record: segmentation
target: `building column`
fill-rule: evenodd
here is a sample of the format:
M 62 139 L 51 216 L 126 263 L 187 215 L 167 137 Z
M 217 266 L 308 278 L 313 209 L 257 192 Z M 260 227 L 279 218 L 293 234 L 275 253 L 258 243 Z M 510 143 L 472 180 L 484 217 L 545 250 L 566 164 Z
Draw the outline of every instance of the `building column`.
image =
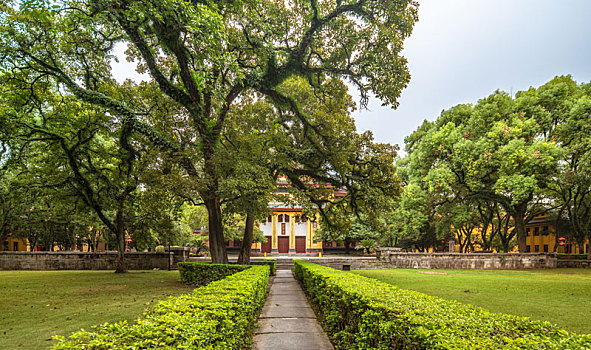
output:
M 278 227 L 277 229 L 278 223 L 278 217 L 279 216 L 274 213 L 273 212 L 272 219 L 272 241 L 271 252 L 274 253 L 278 253 L 278 242 L 277 233 Z
M 289 218 L 289 253 L 294 253 L 296 252 L 295 247 L 295 216 L 290 215 Z
M 307 220 L 306 223 L 306 251 L 307 253 L 310 251 L 312 243 L 311 227 L 310 220 Z
M 315 229 L 312 221 L 308 221 L 307 232 L 307 237 L 309 237 L 308 242 L 308 247 L 307 252 L 314 253 L 322 252 L 322 243 L 320 242 L 315 244 L 314 241 Z

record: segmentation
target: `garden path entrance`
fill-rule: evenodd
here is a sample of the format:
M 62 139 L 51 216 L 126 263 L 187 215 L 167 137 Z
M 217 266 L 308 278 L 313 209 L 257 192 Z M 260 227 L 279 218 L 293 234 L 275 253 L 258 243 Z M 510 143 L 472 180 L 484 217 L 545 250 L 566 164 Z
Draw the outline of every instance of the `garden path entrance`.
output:
M 255 333 L 253 345 L 253 350 L 269 350 L 273 349 L 290 350 L 304 350 L 308 349 L 323 350 L 330 350 L 334 349 L 326 334 L 318 323 L 316 317 L 307 300 L 302 289 L 293 276 L 293 259 L 278 257 L 277 262 L 277 271 L 271 286 L 269 294 L 259 319 L 260 326 Z

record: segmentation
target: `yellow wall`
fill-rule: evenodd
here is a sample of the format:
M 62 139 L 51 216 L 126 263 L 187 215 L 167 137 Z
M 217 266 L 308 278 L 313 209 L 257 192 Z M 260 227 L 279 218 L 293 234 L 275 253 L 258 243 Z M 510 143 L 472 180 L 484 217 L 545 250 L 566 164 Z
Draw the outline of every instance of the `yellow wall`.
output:
M 530 252 L 545 252 L 547 247 L 547 252 L 553 252 L 556 241 L 555 227 L 547 223 L 541 222 L 526 225 L 526 250 L 528 246 Z M 572 244 L 572 254 L 584 254 L 588 252 L 584 251 L 581 251 L 578 244 L 574 241 L 568 241 L 568 235 L 561 235 L 565 238 L 564 243 L 568 244 L 568 243 Z M 561 253 L 566 253 L 567 251 L 566 246 L 557 245 L 556 252 Z M 544 226 L 548 226 L 548 233 L 544 235 Z M 589 240 L 584 244 L 589 245 Z M 536 229 L 537 228 L 538 233 L 536 236 Z
M 4 249 L 5 251 L 7 247 L 8 251 L 27 251 L 28 249 L 28 245 L 26 239 L 24 240 L 16 238 L 10 238 L 10 237 L 3 243 L 4 245 Z M 15 250 L 15 244 L 17 245 L 17 249 Z M 7 243 L 9 244 L 6 246 L 6 242 Z
M 17 251 L 30 251 L 31 248 L 27 239 L 26 238 L 22 239 L 14 238 L 9 238 L 4 242 L 6 248 L 6 243 L 8 243 L 8 251 L 14 251 L 14 243 L 18 243 L 18 247 Z M 101 242 L 97 246 L 97 251 L 105 251 L 106 249 L 105 243 Z M 82 246 L 82 252 L 89 252 L 88 244 L 84 243 Z M 52 251 L 60 251 L 59 246 L 54 246 Z
M 289 219 L 289 232 L 287 233 L 289 237 L 289 249 L 295 250 L 295 217 L 302 214 L 301 210 L 295 210 L 292 212 L 287 212 L 283 211 L 279 212 L 272 212 L 271 222 L 272 226 L 272 240 L 271 249 L 278 249 L 278 230 L 279 232 L 278 216 L 282 214 L 287 215 Z M 307 226 L 306 231 L 306 250 L 315 249 L 322 249 L 322 241 L 314 241 L 315 231 L 318 227 L 318 223 L 320 216 L 316 213 L 316 222 L 309 220 L 306 221 Z M 253 243 L 251 248 L 254 249 L 260 250 L 262 246 L 260 243 Z M 316 229 L 314 226 L 316 224 Z
M 555 228 L 549 221 L 540 221 L 544 217 L 539 217 L 534 219 L 534 223 L 530 223 L 526 225 L 526 252 L 529 246 L 529 252 L 554 252 L 554 246 L 556 241 Z M 580 250 L 578 244 L 572 240 L 572 249 L 571 253 L 576 254 L 585 254 L 586 252 Z M 558 246 L 555 252 L 562 253 L 566 253 L 566 246 Z M 476 228 L 473 233 L 472 236 L 480 236 L 480 228 Z M 455 252 L 459 252 L 460 244 L 455 244 Z M 475 244 L 475 249 L 480 250 L 481 248 L 479 244 Z M 517 252 L 517 246 L 512 250 Z M 544 227 L 548 227 L 545 233 Z M 588 239 L 586 244 L 589 244 Z

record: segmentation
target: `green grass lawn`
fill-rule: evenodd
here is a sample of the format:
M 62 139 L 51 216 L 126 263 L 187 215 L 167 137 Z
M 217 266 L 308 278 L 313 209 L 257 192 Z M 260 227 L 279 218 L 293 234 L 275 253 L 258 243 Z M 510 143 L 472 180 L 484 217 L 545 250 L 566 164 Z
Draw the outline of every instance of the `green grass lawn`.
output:
M 124 320 L 132 322 L 147 308 L 146 304 L 170 296 L 188 293 L 193 288 L 180 283 L 178 271 L 135 271 L 124 274 L 115 274 L 111 271 L 0 271 L 0 349 L 46 349 L 53 344 L 52 335 L 67 335 L 81 328 L 90 329 L 93 325 Z
M 401 288 L 414 290 L 430 295 L 483 307 L 491 311 L 529 317 L 533 319 L 550 321 L 570 331 L 581 333 L 591 333 L 591 269 L 573 269 L 505 271 L 477 270 L 434 270 L 412 269 L 392 269 L 388 270 L 357 270 L 353 273 L 373 278 L 395 285 Z

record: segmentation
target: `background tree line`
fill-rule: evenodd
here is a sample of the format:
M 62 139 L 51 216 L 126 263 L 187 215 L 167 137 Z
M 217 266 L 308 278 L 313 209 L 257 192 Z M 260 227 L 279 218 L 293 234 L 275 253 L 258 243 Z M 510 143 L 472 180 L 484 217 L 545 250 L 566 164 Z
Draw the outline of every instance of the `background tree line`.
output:
M 444 111 L 437 120 L 424 122 L 416 131 L 405 139 L 407 156 L 398 160 L 398 174 L 403 182 L 404 189 L 394 214 L 401 223 L 406 246 L 421 249 L 442 246 L 443 241 L 454 239 L 463 251 L 473 251 L 476 243 L 484 250 L 495 249 L 510 252 L 516 241 L 520 252 L 525 252 L 525 224 L 538 215 L 546 213 L 558 229 L 557 236 L 569 234 L 580 247 L 591 235 L 591 90 L 591 83 L 578 84 L 568 76 L 558 76 L 542 86 L 517 93 L 514 97 L 500 90 L 472 105 L 461 104 Z
M 59 1 L 30 0 L 0 3 L 0 64 L 2 123 L 3 166 L 20 179 L 23 168 L 45 189 L 59 189 L 83 211 L 88 211 L 114 237 L 120 254 L 118 272 L 125 271 L 123 252 L 125 235 L 158 228 L 171 233 L 182 201 L 206 207 L 210 249 L 213 263 L 227 263 L 225 220 L 233 214 L 244 216 L 244 244 L 240 260 L 248 262 L 254 222 L 264 216 L 278 176 L 286 176 L 297 199 L 310 203 L 333 228 L 342 225 L 333 207 L 352 213 L 375 208 L 381 195 L 397 191 L 392 160 L 396 152 L 389 146 L 374 143 L 370 133 L 357 134 L 350 113 L 355 107 L 343 81 L 348 81 L 360 91 L 364 108 L 370 92 L 392 107 L 410 78 L 402 52 L 403 39 L 409 35 L 417 18 L 417 3 L 410 1 L 380 2 L 363 0 L 274 2 L 255 0 L 229 1 L 123 1 L 83 0 Z M 148 81 L 117 83 L 110 70 L 115 45 L 127 45 L 126 58 L 138 62 L 138 70 L 149 75 Z M 328 194 L 328 187 L 346 189 L 347 195 L 337 201 Z

